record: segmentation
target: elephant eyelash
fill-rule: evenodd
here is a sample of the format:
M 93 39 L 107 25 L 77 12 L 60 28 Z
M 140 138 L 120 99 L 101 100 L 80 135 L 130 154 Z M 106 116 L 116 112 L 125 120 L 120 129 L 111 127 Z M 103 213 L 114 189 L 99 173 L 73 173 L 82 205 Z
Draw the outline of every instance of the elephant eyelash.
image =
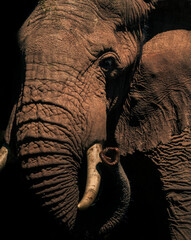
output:
M 116 58 L 115 60 L 115 58 L 110 56 L 110 57 L 105 58 L 100 61 L 99 65 L 104 72 L 106 73 L 111 72 L 117 68 Z
M 111 49 L 107 49 L 107 51 L 103 51 L 105 52 L 98 58 L 99 60 L 99 66 L 104 73 L 110 73 L 116 69 L 118 69 L 120 64 L 120 59 L 118 55 Z

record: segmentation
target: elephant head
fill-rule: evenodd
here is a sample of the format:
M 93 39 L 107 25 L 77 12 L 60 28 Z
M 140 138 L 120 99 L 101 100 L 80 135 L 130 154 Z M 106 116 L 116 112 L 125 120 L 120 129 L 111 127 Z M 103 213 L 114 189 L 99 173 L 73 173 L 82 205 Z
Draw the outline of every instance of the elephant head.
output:
M 103 158 L 110 165 L 110 161 L 118 151 L 115 136 L 115 129 L 124 103 L 127 98 L 133 74 L 141 54 L 143 35 L 142 29 L 149 10 L 154 7 L 154 1 L 132 0 L 78 0 L 44 0 L 39 2 L 36 8 L 24 24 L 19 33 L 19 40 L 24 59 L 25 72 L 20 95 L 15 112 L 15 131 L 17 155 L 29 185 L 44 207 L 69 230 L 73 230 L 76 224 L 78 208 L 87 208 L 95 199 L 99 190 L 100 178 L 98 167 Z M 105 230 L 110 229 L 117 225 L 121 218 L 117 216 L 125 213 L 128 203 L 119 203 L 114 211 L 116 218 L 112 217 L 106 220 Z M 118 191 L 122 196 L 126 196 L 129 202 L 129 187 L 127 179 L 120 164 L 115 170 L 118 181 L 122 181 L 122 188 Z M 79 202 L 83 194 L 79 183 L 82 169 L 86 164 L 86 159 L 93 164 L 89 167 L 87 188 L 84 198 Z M 101 151 L 107 147 L 108 151 Z M 99 157 L 102 152 L 102 159 Z

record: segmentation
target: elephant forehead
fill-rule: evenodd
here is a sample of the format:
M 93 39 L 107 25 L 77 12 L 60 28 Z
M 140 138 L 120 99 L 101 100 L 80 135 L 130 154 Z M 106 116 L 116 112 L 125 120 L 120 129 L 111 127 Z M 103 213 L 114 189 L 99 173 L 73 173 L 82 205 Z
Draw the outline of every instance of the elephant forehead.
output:
M 77 49 L 77 55 L 79 51 L 83 51 L 83 46 L 88 45 L 83 43 L 84 39 L 87 41 L 87 36 L 92 35 L 97 44 L 99 39 L 100 44 L 105 38 L 110 39 L 112 33 L 113 35 L 117 25 L 121 25 L 122 23 L 119 14 L 114 14 L 118 11 L 105 11 L 106 7 L 103 9 L 96 6 L 95 1 L 84 0 L 76 1 L 55 1 L 51 0 L 46 2 L 46 6 L 41 4 L 36 8 L 28 19 L 24 23 L 19 32 L 19 40 L 21 49 L 29 51 L 47 51 L 49 48 L 55 51 L 70 51 L 71 53 Z M 47 4 L 51 2 L 50 6 Z
M 28 55 L 44 55 L 51 56 L 61 55 L 66 57 L 67 63 L 69 59 L 72 58 L 79 63 L 90 59 L 94 60 L 92 55 L 95 54 L 104 48 L 111 47 L 112 44 L 116 45 L 116 39 L 112 28 L 107 27 L 107 23 L 103 24 L 101 28 L 99 23 L 93 29 L 92 27 L 92 32 L 84 33 L 80 28 L 70 27 L 70 24 L 67 20 L 65 26 L 57 28 L 54 26 L 41 25 L 38 29 L 34 28 L 34 29 L 27 32 L 24 27 L 20 33 L 20 45 L 22 50 Z
M 32 54 L 55 55 L 67 53 L 70 53 L 70 56 L 73 56 L 82 54 L 84 50 L 83 48 L 83 44 L 80 40 L 80 39 L 77 40 L 74 35 L 66 32 L 55 32 L 57 31 L 52 32 L 48 29 L 43 29 L 43 30 L 35 32 L 26 39 L 24 45 L 24 50 L 25 50 L 27 54 Z
M 66 63 L 71 66 L 75 65 L 77 67 L 84 66 L 84 64 L 89 64 L 89 61 L 95 61 L 100 52 L 104 51 L 104 49 L 110 49 L 112 48 L 116 50 L 120 48 L 120 46 L 126 45 L 126 42 L 119 42 L 119 39 L 114 32 L 112 27 L 107 27 L 107 23 L 103 23 L 101 29 L 99 25 L 94 27 L 94 32 L 90 33 L 83 34 L 78 28 L 75 31 L 63 29 L 56 29 L 51 26 L 49 27 L 45 27 L 41 26 L 38 30 L 32 32 L 22 41 L 21 46 L 26 55 L 51 56 L 55 59 L 62 55 L 63 64 Z M 131 53 L 133 48 L 137 45 L 135 43 L 131 49 Z

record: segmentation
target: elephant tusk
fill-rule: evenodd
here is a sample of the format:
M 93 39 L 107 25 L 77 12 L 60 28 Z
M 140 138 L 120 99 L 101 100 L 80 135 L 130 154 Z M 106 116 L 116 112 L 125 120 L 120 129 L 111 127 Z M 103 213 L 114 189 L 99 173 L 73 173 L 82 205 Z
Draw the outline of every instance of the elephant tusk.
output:
M 100 184 L 101 180 L 101 177 L 99 169 L 99 163 L 101 163 L 102 162 L 100 156 L 100 154 L 102 150 L 102 145 L 100 144 L 95 144 L 87 150 L 87 179 L 85 191 L 83 197 L 78 205 L 78 209 L 81 210 L 85 210 L 90 207 L 95 200 L 99 191 Z
M 8 157 L 9 152 L 9 148 L 4 145 L 3 145 L 0 150 L 0 171 L 3 169 L 6 164 Z

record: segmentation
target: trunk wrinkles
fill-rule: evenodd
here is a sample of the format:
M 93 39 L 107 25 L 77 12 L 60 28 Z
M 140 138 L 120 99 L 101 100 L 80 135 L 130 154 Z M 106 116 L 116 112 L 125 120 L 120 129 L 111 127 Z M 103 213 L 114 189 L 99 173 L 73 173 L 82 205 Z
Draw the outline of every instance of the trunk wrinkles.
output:
M 74 228 L 77 211 L 77 206 L 79 201 L 78 178 L 78 173 L 82 156 L 81 141 L 82 123 L 85 127 L 87 125 L 82 122 L 86 121 L 83 112 L 78 111 L 81 109 L 80 100 L 80 96 L 77 95 L 72 76 L 62 70 L 58 71 L 58 66 L 56 65 L 50 70 L 47 63 L 35 62 L 37 57 L 27 59 L 26 68 L 26 77 L 17 110 L 16 117 L 17 140 L 18 156 L 21 162 L 24 172 L 32 190 L 39 197 L 41 204 L 47 208 L 53 215 L 66 225 L 68 229 Z

